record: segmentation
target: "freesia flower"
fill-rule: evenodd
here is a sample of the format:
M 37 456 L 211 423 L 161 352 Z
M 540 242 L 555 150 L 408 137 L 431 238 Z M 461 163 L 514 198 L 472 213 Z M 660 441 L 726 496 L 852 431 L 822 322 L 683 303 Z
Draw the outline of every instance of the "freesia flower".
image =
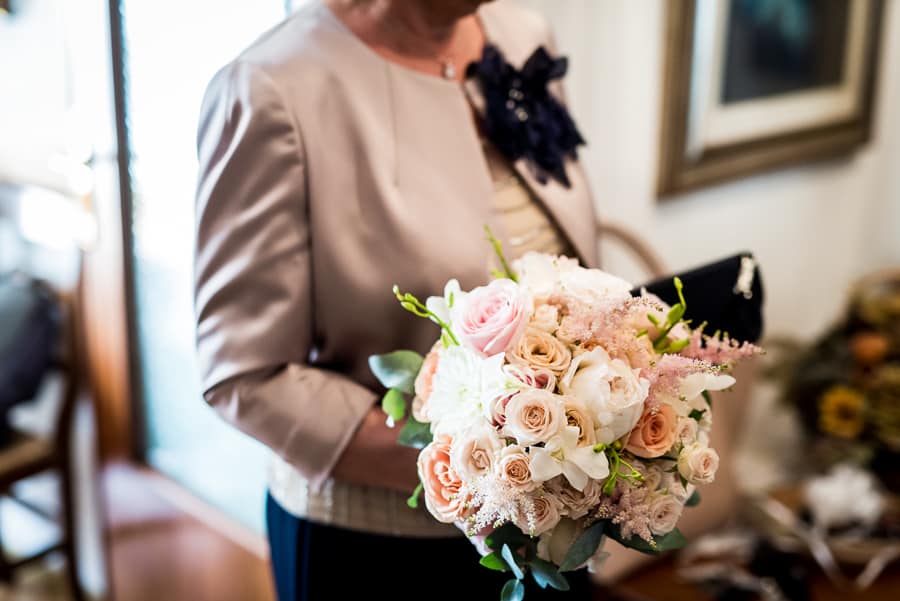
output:
M 544 447 L 530 447 L 532 479 L 537 482 L 543 482 L 562 474 L 576 490 L 583 491 L 588 483 L 589 478 L 604 479 L 609 475 L 608 461 L 604 452 L 595 452 L 593 447 L 588 446 L 578 447 L 579 430 L 577 427 L 566 426 L 562 432 L 548 441 Z

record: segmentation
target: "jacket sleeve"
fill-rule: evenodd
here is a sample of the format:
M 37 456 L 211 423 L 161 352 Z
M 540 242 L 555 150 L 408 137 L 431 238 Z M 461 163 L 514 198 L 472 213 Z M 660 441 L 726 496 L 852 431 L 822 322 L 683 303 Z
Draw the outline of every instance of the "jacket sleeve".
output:
M 204 398 L 225 420 L 262 442 L 297 469 L 315 490 L 324 482 L 376 398 L 375 393 L 341 374 L 311 367 L 307 363 L 313 340 L 311 285 L 311 244 L 305 159 L 300 132 L 271 78 L 259 67 L 238 61 L 221 70 L 210 83 L 202 105 L 198 134 L 199 177 L 196 199 L 196 225 L 194 279 L 197 354 L 202 371 Z

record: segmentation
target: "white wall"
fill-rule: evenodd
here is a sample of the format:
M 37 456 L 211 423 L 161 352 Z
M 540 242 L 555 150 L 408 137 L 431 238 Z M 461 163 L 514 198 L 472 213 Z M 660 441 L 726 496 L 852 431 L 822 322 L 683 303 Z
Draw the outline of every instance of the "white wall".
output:
M 872 267 L 900 263 L 900 114 L 888 100 L 900 98 L 900 6 L 887 2 L 874 141 L 853 157 L 760 175 L 686 194 L 660 205 L 655 196 L 661 97 L 665 3 L 661 0 L 521 0 L 543 12 L 553 24 L 561 52 L 571 57 L 567 87 L 575 116 L 589 145 L 583 155 L 602 218 L 634 227 L 663 253 L 672 269 L 682 269 L 744 249 L 752 250 L 760 259 L 766 287 L 768 332 L 810 336 L 820 331 L 841 309 L 846 289 L 854 279 Z M 605 249 L 605 267 L 634 277 L 633 265 L 614 249 Z

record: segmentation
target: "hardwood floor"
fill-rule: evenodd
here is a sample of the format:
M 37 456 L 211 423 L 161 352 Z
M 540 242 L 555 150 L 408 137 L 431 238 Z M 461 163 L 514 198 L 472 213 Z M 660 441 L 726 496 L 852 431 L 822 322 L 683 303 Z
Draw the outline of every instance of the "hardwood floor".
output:
M 191 497 L 163 478 L 147 470 L 127 465 L 117 465 L 106 469 L 104 476 L 108 516 L 111 581 L 114 601 L 274 601 L 274 596 L 264 542 L 260 537 L 243 529 Z

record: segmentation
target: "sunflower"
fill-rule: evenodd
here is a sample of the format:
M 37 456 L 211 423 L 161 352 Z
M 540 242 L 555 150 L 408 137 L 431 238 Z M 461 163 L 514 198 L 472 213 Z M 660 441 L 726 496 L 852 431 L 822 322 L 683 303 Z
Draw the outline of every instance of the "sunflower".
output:
M 827 390 L 819 400 L 819 427 L 823 432 L 846 439 L 855 439 L 862 431 L 864 426 L 865 398 L 860 392 L 843 385 L 836 385 Z

